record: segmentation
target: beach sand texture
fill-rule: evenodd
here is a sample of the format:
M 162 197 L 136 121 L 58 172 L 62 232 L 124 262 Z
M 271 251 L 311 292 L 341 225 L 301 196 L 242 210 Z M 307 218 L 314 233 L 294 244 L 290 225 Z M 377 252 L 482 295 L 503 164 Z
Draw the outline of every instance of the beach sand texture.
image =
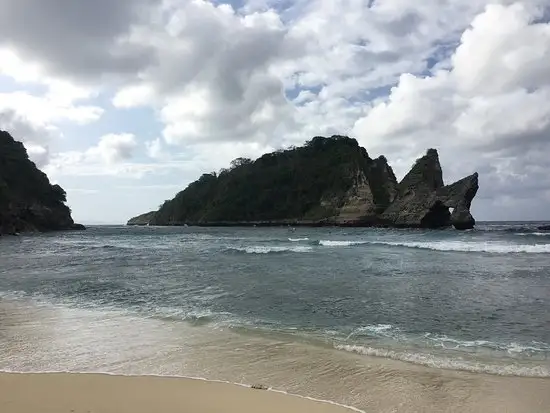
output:
M 47 373 L 39 374 L 9 374 L 0 374 L 0 412 L 5 413 L 168 413 L 174 412 L 205 413 L 299 413 L 313 412 L 318 413 L 349 413 L 353 410 L 337 405 L 284 394 L 271 391 L 257 390 L 237 385 L 184 378 L 121 376 L 94 374 Z

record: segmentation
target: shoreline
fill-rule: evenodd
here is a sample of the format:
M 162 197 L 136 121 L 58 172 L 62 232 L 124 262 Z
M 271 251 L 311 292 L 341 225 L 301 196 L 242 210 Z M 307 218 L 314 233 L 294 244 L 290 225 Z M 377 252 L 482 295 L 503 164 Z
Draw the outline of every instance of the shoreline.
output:
M 311 397 L 292 394 L 280 390 L 263 388 L 257 389 L 244 384 L 193 377 L 149 375 L 126 375 L 106 373 L 50 372 L 39 373 L 13 372 L 0 372 L 0 386 L 4 391 L 0 393 L 0 407 L 3 413 L 32 413 L 38 411 L 45 413 L 78 412 L 82 411 L 98 413 L 148 413 L 152 411 L 172 412 L 186 411 L 194 413 L 208 413 L 218 411 L 241 413 L 253 413 L 260 411 L 267 413 L 276 413 L 282 411 L 293 413 L 312 411 L 320 413 L 336 413 L 365 412 L 357 408 L 340 404 L 332 401 L 316 399 Z M 210 396 L 214 391 L 215 397 Z
M 391 400 L 397 395 L 391 390 L 386 393 L 383 403 L 375 402 L 371 409 L 370 403 L 360 408 L 329 400 L 312 397 L 264 386 L 260 383 L 253 385 L 200 377 L 152 374 L 128 374 L 104 372 L 28 372 L 0 371 L 0 412 L 5 413 L 146 413 L 157 411 L 165 413 L 179 412 L 198 413 L 280 413 L 297 413 L 312 412 L 319 413 L 416 412 L 418 407 L 416 397 L 424 398 L 425 389 L 417 388 L 418 394 L 411 399 L 406 398 L 400 402 Z M 495 381 L 488 377 L 479 377 L 481 386 L 496 386 L 509 397 L 503 399 L 496 394 L 489 394 L 487 399 L 479 399 L 477 395 L 464 398 L 462 389 L 456 388 L 457 394 L 451 395 L 440 394 L 441 400 L 463 399 L 458 403 L 454 403 L 443 409 L 432 409 L 425 405 L 426 412 L 445 412 L 496 413 L 505 410 L 509 412 L 547 412 L 550 405 L 550 399 L 546 391 L 550 386 L 539 386 L 538 390 L 519 387 L 515 381 Z M 450 376 L 441 373 L 437 386 L 446 387 Z M 528 377 L 519 380 L 529 381 Z M 382 373 L 380 380 L 385 380 Z
M 271 399 L 275 395 L 283 398 L 268 403 L 278 408 L 272 412 L 324 412 L 328 413 L 359 412 L 453 412 L 500 413 L 505 407 L 509 413 L 547 413 L 550 405 L 550 379 L 542 378 L 494 375 L 436 368 L 380 357 L 367 356 L 287 339 L 190 326 L 180 323 L 175 335 L 166 330 L 174 325 L 169 322 L 93 311 L 43 307 L 22 307 L 23 313 L 17 311 L 18 303 L 12 303 L 15 307 L 4 307 L 4 315 L 14 314 L 13 318 L 4 318 L 5 331 L 13 340 L 6 341 L 0 351 L 0 389 L 0 409 L 1 413 L 70 413 L 126 413 L 119 406 L 126 406 L 125 395 L 139 394 L 166 404 L 139 410 L 148 400 L 142 401 L 127 413 L 140 413 L 182 411 L 181 392 L 189 392 L 193 407 L 183 411 L 194 413 L 243 413 L 270 412 L 262 408 L 268 402 L 258 401 L 249 410 L 240 404 L 233 410 L 224 410 L 225 405 L 203 410 L 202 401 L 209 399 L 210 389 L 227 388 L 228 396 L 249 405 L 249 395 L 263 394 Z M 53 403 L 63 402 L 58 395 L 74 394 L 80 397 L 73 400 L 73 407 L 54 405 L 50 410 L 44 409 L 44 397 Z M 67 341 L 65 335 L 58 334 L 63 325 L 84 333 L 79 339 Z M 100 409 L 92 403 L 97 399 L 113 397 L 113 393 L 118 397 Z M 175 383 L 197 383 L 204 383 L 199 392 Z M 269 386 L 270 391 L 254 390 L 243 383 Z M 75 380 L 79 382 L 95 376 L 94 383 L 72 387 Z M 106 346 L 102 344 L 114 331 L 122 332 Z M 288 396 L 293 400 L 288 408 L 281 405 Z M 301 408 L 293 411 L 296 399 L 301 400 Z M 128 341 L 137 344 L 128 350 Z M 133 385 L 136 380 L 146 384 Z

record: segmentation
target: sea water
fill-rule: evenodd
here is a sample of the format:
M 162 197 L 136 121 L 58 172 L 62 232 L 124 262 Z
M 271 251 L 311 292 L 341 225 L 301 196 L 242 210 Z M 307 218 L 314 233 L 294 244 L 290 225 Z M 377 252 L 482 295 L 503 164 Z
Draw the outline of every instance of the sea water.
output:
M 284 390 L 366 408 L 391 409 L 392 403 L 383 393 L 396 388 L 412 407 L 418 377 L 447 377 L 456 387 L 450 392 L 432 390 L 446 407 L 470 388 L 474 393 L 477 377 L 494 377 L 485 384 L 521 376 L 540 386 L 549 386 L 550 369 L 550 233 L 538 230 L 539 223 L 484 223 L 472 231 L 311 228 L 90 227 L 87 231 L 0 238 L 0 371 L 61 371 L 194 376 L 238 382 L 260 382 Z

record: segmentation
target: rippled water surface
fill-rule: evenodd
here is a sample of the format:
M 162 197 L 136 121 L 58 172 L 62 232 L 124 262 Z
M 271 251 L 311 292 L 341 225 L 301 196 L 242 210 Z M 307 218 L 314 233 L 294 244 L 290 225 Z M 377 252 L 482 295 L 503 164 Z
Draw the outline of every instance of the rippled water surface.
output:
M 250 369 L 255 365 L 249 346 L 268 347 L 265 351 L 294 369 L 304 348 L 331 354 L 331 372 L 346 364 L 342 361 L 371 356 L 439 368 L 509 376 L 549 377 L 550 369 L 550 232 L 536 230 L 537 224 L 480 224 L 476 230 L 467 232 L 404 230 L 318 228 L 217 228 L 91 227 L 89 231 L 0 238 L 0 369 L 24 371 L 36 370 L 117 371 L 140 373 L 224 376 L 222 364 L 242 363 L 241 354 L 249 354 Z M 196 356 L 207 348 L 221 356 L 214 366 Z M 39 349 L 31 343 L 45 341 Z

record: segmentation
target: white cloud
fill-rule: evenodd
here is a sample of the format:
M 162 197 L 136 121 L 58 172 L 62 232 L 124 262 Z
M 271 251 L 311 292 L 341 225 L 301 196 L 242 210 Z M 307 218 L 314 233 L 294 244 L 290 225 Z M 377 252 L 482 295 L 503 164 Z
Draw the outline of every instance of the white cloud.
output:
M 133 85 L 127 86 L 117 92 L 113 99 L 113 105 L 118 108 L 129 108 L 141 106 L 146 106 L 154 102 L 155 96 L 154 92 L 150 85 L 145 84 Z
M 451 58 L 451 67 L 426 77 L 404 74 L 387 99 L 374 105 L 355 125 L 354 131 L 368 147 L 397 159 L 398 172 L 403 174 L 411 161 L 428 147 L 438 147 L 449 176 L 453 179 L 475 170 L 481 171 L 482 198 L 486 198 L 491 205 L 498 199 L 510 199 L 528 196 L 534 200 L 550 188 L 550 180 L 545 172 L 550 164 L 544 153 L 550 153 L 550 73 L 550 24 L 536 21 L 541 15 L 541 9 L 518 3 L 508 5 L 490 5 L 473 20 L 471 27 L 463 33 L 460 44 Z
M 120 161 L 131 159 L 134 151 L 138 145 L 136 138 L 133 134 L 125 133 L 120 134 L 110 134 L 100 137 L 98 145 L 87 150 L 85 155 L 93 158 L 98 157 L 102 159 L 107 163 L 114 163 Z
M 159 160 L 168 159 L 170 156 L 166 151 L 160 138 L 156 138 L 155 140 L 151 141 L 145 143 L 148 156 L 151 158 Z
M 187 2 L 166 2 L 164 11 L 169 15 L 160 24 L 136 29 L 132 34 L 131 40 L 136 43 L 149 45 L 157 50 L 159 59 L 138 75 L 140 79 L 120 89 L 113 99 L 113 104 L 120 108 L 151 104 L 158 106 L 160 119 L 165 125 L 163 136 L 168 143 L 177 144 L 198 143 L 208 141 L 261 141 L 266 142 L 284 134 L 292 121 L 292 107 L 284 96 L 282 79 L 269 71 L 272 62 L 290 57 L 296 51 L 289 46 L 285 28 L 279 16 L 271 10 L 240 16 L 228 5 L 214 5 L 210 2 L 194 0 Z
M 120 2 L 79 0 L 60 8 L 37 0 L 13 1 L 0 0 L 0 73 L 20 83 L 21 91 L 0 94 L 0 109 L 16 120 L 35 158 L 47 158 L 49 144 L 37 138 L 40 134 L 63 135 L 64 123 L 86 127 L 104 116 L 119 130 L 131 130 L 135 135 L 115 135 L 99 139 L 86 151 L 79 144 L 52 152 L 50 170 L 57 174 L 146 177 L 183 171 L 192 175 L 226 166 L 230 160 L 241 155 L 254 157 L 269 149 L 300 143 L 314 135 L 338 133 L 356 135 L 373 156 L 384 152 L 401 176 L 417 156 L 433 145 L 440 150 L 447 181 L 477 170 L 481 173 L 480 199 L 509 199 L 546 194 L 550 186 L 544 171 L 549 163 L 540 155 L 549 149 L 550 41 L 547 19 L 550 0 L 459 0 L 415 2 L 411 0 L 297 0 L 286 2 L 258 0 L 244 2 L 241 9 L 209 0 L 177 0 Z M 132 107 L 154 107 L 158 128 L 149 128 L 138 118 L 139 130 L 127 128 Z M 150 159 L 148 163 L 135 163 L 132 156 L 142 149 Z M 97 97 L 112 97 L 112 106 L 99 104 Z
M 394 147 L 406 142 L 417 150 L 428 145 L 442 146 L 481 147 L 486 149 L 513 136 L 536 133 L 546 129 L 550 123 L 550 108 L 542 103 L 549 98 L 550 77 L 550 24 L 532 22 L 538 15 L 517 3 L 509 6 L 491 5 L 473 21 L 472 27 L 464 32 L 461 43 L 452 57 L 452 67 L 448 70 L 442 70 L 429 77 L 403 74 L 387 99 L 373 106 L 364 117 L 357 121 L 355 131 L 378 149 L 388 145 Z M 497 30 L 493 29 L 496 20 L 506 23 Z
M 5 48 L 0 48 L 0 75 L 6 76 L 21 84 L 22 90 L 0 93 L 0 128 L 8 131 L 18 140 L 24 143 L 31 159 L 40 167 L 47 165 L 50 158 L 50 145 L 60 138 L 63 133 L 57 125 L 61 124 L 72 123 L 79 125 L 85 125 L 96 121 L 104 114 L 104 109 L 95 105 L 83 105 L 80 101 L 89 99 L 94 96 L 91 88 L 79 86 L 63 79 L 55 78 L 47 75 L 39 63 L 24 61 L 13 51 Z M 37 93 L 25 90 L 25 88 L 35 88 L 41 91 Z
M 25 92 L 14 92 L 10 93 L 0 93 L 0 112 L 12 111 L 24 117 L 34 124 L 43 126 L 68 121 L 80 124 L 86 124 L 98 120 L 102 114 L 104 110 L 96 106 L 80 105 L 74 105 L 67 95 L 54 95 L 38 96 Z
M 84 151 L 71 151 L 56 153 L 50 160 L 46 168 L 47 173 L 56 177 L 65 175 L 70 176 L 113 176 L 138 178 L 149 172 L 156 170 L 159 165 L 132 163 L 131 161 L 138 146 L 137 138 L 132 134 L 128 133 L 122 133 L 120 134 L 109 134 L 100 137 L 98 144 L 89 148 Z

